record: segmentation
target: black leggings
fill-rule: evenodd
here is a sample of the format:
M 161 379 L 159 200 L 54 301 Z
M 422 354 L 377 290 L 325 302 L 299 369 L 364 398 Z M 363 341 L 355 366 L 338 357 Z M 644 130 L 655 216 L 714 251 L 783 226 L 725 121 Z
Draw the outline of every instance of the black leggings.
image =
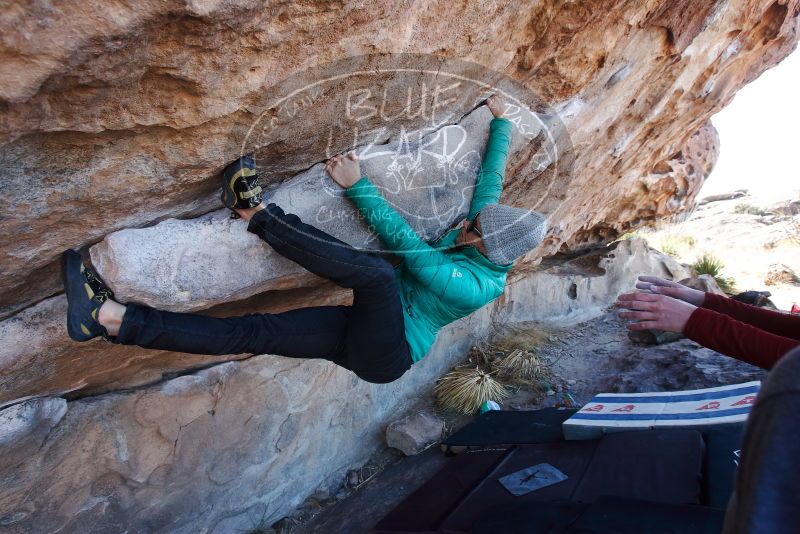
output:
M 296 215 L 286 213 L 274 203 L 252 217 L 248 230 L 262 238 L 280 254 L 294 261 L 312 273 L 328 279 L 340 286 L 353 289 L 353 304 L 349 306 L 326 306 L 302 308 L 276 314 L 248 314 L 240 317 L 218 318 L 194 314 L 168 312 L 128 303 L 116 343 L 197 354 L 273 354 L 298 358 L 322 358 L 349 369 L 362 379 L 374 383 L 387 383 L 396 380 L 413 364 L 405 336 L 403 313 L 393 266 L 384 258 L 359 250 L 300 220 Z

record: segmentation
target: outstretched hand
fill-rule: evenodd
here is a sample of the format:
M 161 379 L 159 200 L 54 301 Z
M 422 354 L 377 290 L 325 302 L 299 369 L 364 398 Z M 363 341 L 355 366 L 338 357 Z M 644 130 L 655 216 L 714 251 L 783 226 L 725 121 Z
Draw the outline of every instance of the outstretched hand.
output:
M 614 305 L 628 310 L 619 313 L 620 317 L 633 320 L 627 327 L 631 330 L 641 330 L 654 329 L 679 333 L 683 333 L 686 324 L 697 306 L 684 301 L 661 294 L 656 294 L 648 292 L 639 291 L 620 295 Z
M 696 306 L 702 306 L 705 300 L 705 292 L 687 287 L 676 282 L 653 276 L 639 276 L 636 288 L 645 291 L 668 296 L 687 302 Z
M 360 180 L 361 177 L 360 166 L 357 155 L 352 151 L 345 156 L 339 154 L 328 160 L 325 166 L 326 171 L 337 184 L 346 189 L 350 187 Z
M 497 118 L 503 117 L 506 108 L 505 103 L 497 94 L 492 94 L 486 101 L 486 103 L 493 115 Z

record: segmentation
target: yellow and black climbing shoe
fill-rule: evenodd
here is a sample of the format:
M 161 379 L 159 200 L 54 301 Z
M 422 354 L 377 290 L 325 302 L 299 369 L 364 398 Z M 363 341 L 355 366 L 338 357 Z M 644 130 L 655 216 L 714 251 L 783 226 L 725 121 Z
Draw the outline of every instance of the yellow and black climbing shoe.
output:
M 244 156 L 239 158 L 224 169 L 222 174 L 221 193 L 221 199 L 224 205 L 232 210 L 236 208 L 240 209 L 253 208 L 262 202 L 262 189 L 259 184 L 254 159 L 250 156 Z M 231 218 L 238 218 L 234 211 Z
M 114 299 L 113 293 L 103 282 L 93 269 L 84 265 L 80 254 L 72 250 L 66 250 L 62 256 L 64 284 L 68 302 L 67 321 L 67 327 L 69 335 L 74 341 L 85 341 L 100 336 L 107 340 L 111 339 L 106 330 L 98 321 L 99 309 L 105 301 Z

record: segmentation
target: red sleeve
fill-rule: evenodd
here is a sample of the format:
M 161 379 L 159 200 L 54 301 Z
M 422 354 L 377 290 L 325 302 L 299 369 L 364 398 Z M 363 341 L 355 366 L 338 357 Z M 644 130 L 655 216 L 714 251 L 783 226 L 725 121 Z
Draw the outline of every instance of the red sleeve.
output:
M 776 335 L 800 341 L 800 315 L 781 312 L 745 304 L 724 296 L 712 293 L 706 293 L 702 307 L 731 317 Z
M 769 369 L 786 353 L 800 344 L 797 340 L 776 335 L 765 331 L 727 316 L 705 308 L 697 308 L 689 318 L 683 332 L 685 336 L 708 348 L 765 369 Z

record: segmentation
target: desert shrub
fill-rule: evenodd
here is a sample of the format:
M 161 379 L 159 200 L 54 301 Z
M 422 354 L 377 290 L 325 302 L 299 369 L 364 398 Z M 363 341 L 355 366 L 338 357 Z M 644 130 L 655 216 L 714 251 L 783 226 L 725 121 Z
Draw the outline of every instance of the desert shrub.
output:
M 668 243 L 663 243 L 660 248 L 662 252 L 672 257 L 678 257 L 679 253 L 677 248 L 674 244 Z
M 725 265 L 723 261 L 710 254 L 706 253 L 696 260 L 692 267 L 698 275 L 707 274 L 713 277 L 721 289 L 728 294 L 732 294 L 736 292 L 735 281 L 733 278 L 725 276 L 723 273 Z
M 655 248 L 670 256 L 675 257 L 680 256 L 681 249 L 691 249 L 696 245 L 696 241 L 694 237 L 689 235 L 677 233 L 670 233 L 665 235 L 655 244 Z
M 739 214 L 745 214 L 761 216 L 769 215 L 771 213 L 770 210 L 750 204 L 746 203 L 738 203 L 734 208 L 734 213 Z
M 792 268 L 784 264 L 771 264 L 764 281 L 766 285 L 777 285 L 781 284 L 800 285 L 800 276 L 798 276 Z

